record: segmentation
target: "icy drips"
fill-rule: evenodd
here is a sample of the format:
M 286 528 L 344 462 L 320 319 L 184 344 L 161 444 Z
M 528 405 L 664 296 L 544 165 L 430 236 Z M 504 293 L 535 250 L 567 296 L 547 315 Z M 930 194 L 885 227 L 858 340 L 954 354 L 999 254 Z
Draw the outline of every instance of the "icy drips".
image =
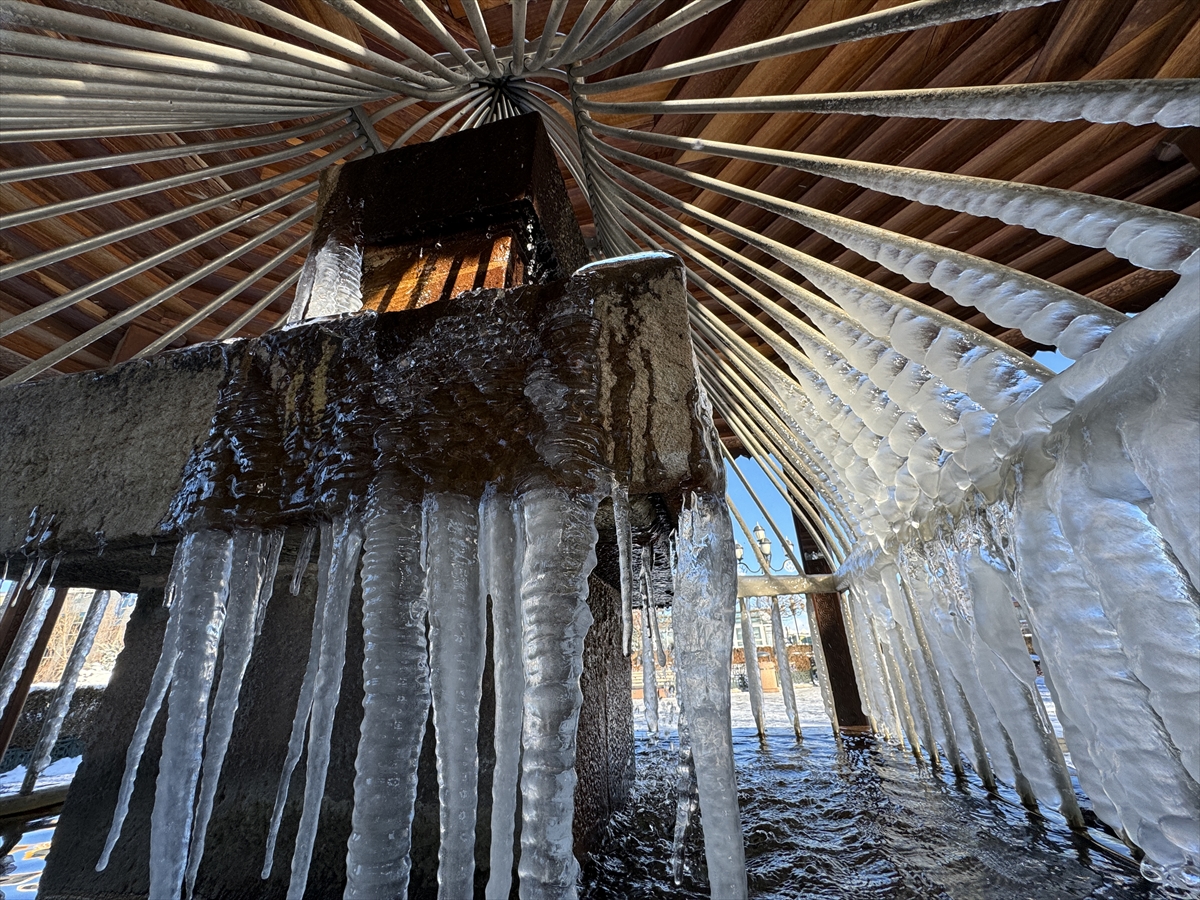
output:
M 583 696 L 579 688 L 585 636 L 593 620 L 587 601 L 587 580 L 596 562 L 595 518 L 598 502 L 594 496 L 574 496 L 548 483 L 539 482 L 527 488 L 520 497 L 525 551 L 521 571 L 521 599 L 525 686 L 522 735 L 524 751 L 521 762 L 522 823 L 519 871 L 522 900 L 575 897 L 578 866 L 573 854 L 572 826 L 574 809 L 576 729 Z
M 310 527 L 305 530 L 295 561 L 289 587 L 291 595 L 295 597 L 299 594 L 303 577 L 310 561 L 312 551 L 318 532 L 318 528 Z
M 681 711 L 679 722 L 679 757 L 675 787 L 676 793 L 676 815 L 670 863 L 673 883 L 678 887 L 682 882 L 686 862 L 684 845 L 691 822 L 699 806 L 695 767 L 691 749 L 685 713 Z
M 521 747 L 521 736 L 524 681 L 519 589 L 520 567 L 524 552 L 518 540 L 517 509 L 512 499 L 492 491 L 486 492 L 480 506 L 479 558 L 481 589 L 491 599 L 495 698 L 494 768 L 491 825 L 490 872 L 485 894 L 486 900 L 508 900 L 511 888 Z
M 429 612 L 429 657 L 434 726 L 437 734 L 435 749 L 438 775 L 440 832 L 438 876 L 439 897 L 448 900 L 471 896 L 473 889 L 478 769 L 478 722 L 486 648 L 484 644 L 486 626 L 484 600 L 479 588 L 477 503 L 459 494 L 427 495 L 425 502 L 427 562 L 426 584 Z
M 206 830 L 212 811 L 222 768 L 232 734 L 243 680 L 270 596 L 283 538 L 282 531 L 268 534 L 255 529 L 238 531 L 233 537 L 232 560 L 226 616 L 223 632 L 222 661 L 216 695 L 212 704 L 211 721 L 205 742 L 202 775 L 186 876 L 187 895 L 191 897 L 204 851 Z
M 177 897 L 183 885 L 193 818 L 193 802 L 201 765 L 209 699 L 225 617 L 233 553 L 233 539 L 223 532 L 205 531 L 189 535 L 183 540 L 190 544 L 189 565 L 181 574 L 176 602 L 180 610 L 177 659 L 171 682 L 167 721 L 160 759 L 153 811 L 151 817 L 149 894 L 153 897 Z
M 627 656 L 631 654 L 633 625 L 632 599 L 634 591 L 633 578 L 633 540 L 630 516 L 628 488 L 621 484 L 613 484 L 612 499 L 620 569 L 622 640 L 623 653 Z
M 675 654 L 680 702 L 688 719 L 689 734 L 695 763 L 711 895 L 722 900 L 745 898 L 748 892 L 732 748 L 729 683 L 736 596 L 736 563 L 729 511 L 718 495 L 693 495 L 680 514 L 677 533 L 674 606 Z
M 744 660 L 745 674 L 752 712 L 759 735 L 765 735 L 764 702 L 760 669 L 758 663 L 757 647 L 754 640 L 751 619 L 745 599 L 738 599 L 740 615 L 740 637 Z
M 361 575 L 363 598 L 364 682 L 363 712 L 357 756 L 351 836 L 348 843 L 345 900 L 374 900 L 381 897 L 407 897 L 411 863 L 410 854 L 419 757 L 430 705 L 429 670 L 426 631 L 427 598 L 421 561 L 422 519 L 420 507 L 400 500 L 378 500 L 375 512 L 366 522 Z
M 34 598 L 26 612 L 2 667 L 0 667 L 0 710 L 6 709 L 21 676 L 53 602 L 57 588 L 53 587 L 53 569 L 50 582 L 40 590 L 32 589 L 36 591 Z M 31 581 L 36 578 L 36 573 L 31 577 Z
M 22 794 L 32 791 L 40 774 L 51 761 L 51 755 L 73 698 L 84 663 L 91 649 L 111 596 L 111 592 L 100 590 L 94 592 L 72 648 L 62 676 L 46 712 L 37 742 L 31 755 L 26 775 L 21 788 Z
M 326 605 L 323 601 L 325 580 L 333 559 L 332 533 L 329 525 L 321 527 L 322 540 L 318 556 L 319 594 L 314 610 L 309 652 L 291 728 L 284 762 L 268 832 L 263 869 L 261 875 L 263 879 L 268 878 L 272 870 L 277 839 L 290 787 L 291 778 L 304 748 L 305 735 L 311 713 L 323 642 Z M 298 586 L 298 579 L 293 575 L 292 584 Z
M 650 548 L 644 548 L 641 555 L 642 563 L 640 577 L 643 603 L 640 612 L 641 658 L 643 682 L 643 703 L 648 732 L 657 736 L 659 723 L 658 718 L 658 690 L 650 620 L 653 601 L 649 570 L 646 565 L 647 558 L 651 556 Z
M 802 736 L 797 709 L 793 676 L 787 650 L 786 640 L 778 597 L 771 597 L 771 618 L 774 648 L 779 679 L 786 713 L 798 739 Z
M 327 543 L 331 548 L 330 566 L 319 571 L 318 604 L 323 608 L 320 646 L 311 707 L 304 802 L 292 863 L 287 900 L 301 900 L 305 890 L 323 796 L 329 758 L 333 721 L 339 695 L 345 658 L 346 634 L 350 594 L 354 584 L 362 537 L 358 523 L 350 515 L 341 515 L 330 524 L 322 526 L 322 550 Z

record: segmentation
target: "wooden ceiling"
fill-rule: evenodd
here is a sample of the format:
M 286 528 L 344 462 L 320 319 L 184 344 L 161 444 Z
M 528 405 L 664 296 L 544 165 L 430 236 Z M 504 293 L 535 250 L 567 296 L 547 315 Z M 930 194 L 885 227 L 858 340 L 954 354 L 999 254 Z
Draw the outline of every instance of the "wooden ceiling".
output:
M 280 135 L 273 143 L 29 179 L 0 179 L 0 212 L 6 215 L 129 188 L 132 194 L 0 230 L 0 268 L 160 216 L 163 224 L 117 240 L 100 239 L 67 257 L 0 280 L 0 324 L 73 292 L 81 299 L 0 338 L 0 378 L 72 342 L 80 348 L 37 376 L 101 368 L 136 356 L 176 329 L 171 348 L 231 335 L 257 335 L 276 325 L 289 307 L 308 232 L 310 194 L 267 205 L 316 176 L 285 177 L 355 138 L 346 118 L 334 116 L 313 138 L 296 125 L 320 121 L 311 116 L 254 125 L 134 135 L 0 143 L 0 168 L 9 169 L 260 135 Z M 1173 0 L 1065 0 L 1001 14 L 849 42 L 603 95 L 604 101 L 681 99 L 1131 78 L 1193 78 L 1200 75 L 1200 4 Z M 959 120 L 795 113 L 596 116 L 598 120 L 647 131 L 1064 188 L 1196 216 L 1200 211 L 1200 130 L 1145 125 Z M 1139 269 L 1101 249 L 1075 246 L 1015 225 L 944 210 L 791 169 L 613 140 L 649 158 L 1012 266 L 1131 314 L 1162 297 L 1178 276 Z M 612 78 L 899 5 L 892 0 L 733 0 L 588 79 Z M 914 284 L 791 221 L 742 202 L 630 166 L 640 178 L 696 206 L 949 313 L 1029 353 L 1045 348 L 951 300 L 927 284 Z M 275 0 L 270 4 L 387 57 L 400 58 L 391 46 L 318 0 Z M 444 47 L 401 3 L 367 0 L 361 4 L 429 54 Z M 169 4 L 306 48 L 315 46 L 226 8 L 195 0 Z M 375 123 L 379 138 L 389 146 L 439 104 L 422 101 L 392 112 Z M 427 4 L 450 35 L 466 48 L 477 42 L 460 0 Z M 494 46 L 512 42 L 513 10 L 505 1 L 480 4 Z M 170 33 L 168 29 L 113 12 L 54 0 L 49 7 Z M 699 225 L 727 246 L 799 281 L 779 262 L 739 241 Z M 586 198 L 565 166 L 563 170 L 585 236 L 596 233 Z M 632 39 L 686 5 L 670 0 L 652 9 L 622 40 Z M 540 35 L 554 3 L 530 0 L 525 35 Z M 430 140 L 456 111 L 450 108 L 416 129 L 411 141 Z M 569 0 L 557 30 L 567 34 L 585 9 L 585 0 Z M 177 176 L 185 183 L 141 195 L 134 186 Z M 381 93 L 361 106 L 376 115 L 397 102 Z M 59 36 L 49 30 L 9 23 L 10 33 Z M 722 311 L 728 323 L 761 348 L 749 330 Z M 278 186 L 258 192 L 255 185 L 279 176 Z M 224 302 L 207 316 L 200 314 L 219 297 Z M 186 179 L 217 168 L 225 174 Z M 200 203 L 199 213 L 175 214 Z

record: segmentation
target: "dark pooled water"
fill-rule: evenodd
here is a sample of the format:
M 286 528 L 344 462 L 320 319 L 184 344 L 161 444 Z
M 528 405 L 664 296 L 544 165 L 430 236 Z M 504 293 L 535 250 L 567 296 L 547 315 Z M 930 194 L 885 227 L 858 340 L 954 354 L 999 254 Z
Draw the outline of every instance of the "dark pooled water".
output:
M 751 896 L 760 900 L 860 900 L 866 898 L 989 900 L 1127 900 L 1161 896 L 1133 870 L 1101 853 L 1063 826 L 1032 815 L 1004 800 L 988 797 L 978 784 L 918 769 L 911 755 L 874 738 L 837 742 L 828 727 L 807 727 L 802 745 L 783 728 L 774 728 L 763 743 L 750 728 L 735 728 L 735 754 Z M 651 897 L 708 898 L 702 848 L 694 833 L 688 842 L 689 873 L 678 888 L 670 880 L 669 865 L 674 817 L 674 754 L 666 742 L 655 745 L 638 735 L 639 776 L 632 805 L 618 817 L 599 851 L 584 862 L 584 900 Z
M 1010 801 L 988 796 L 977 782 L 919 768 L 910 755 L 886 743 L 868 738 L 837 742 L 821 717 L 816 689 L 797 686 L 806 736 L 800 745 L 785 726 L 778 696 L 768 695 L 768 738 L 762 743 L 751 728 L 734 728 L 734 743 L 751 897 L 760 900 L 1160 900 L 1164 896 L 1125 867 L 1058 823 L 1030 815 Z M 653 743 L 642 732 L 637 737 L 638 778 L 630 806 L 618 816 L 598 852 L 583 861 L 582 900 L 635 900 L 639 898 L 708 898 L 707 882 L 698 827 L 693 825 L 687 845 L 688 869 L 680 886 L 674 886 L 668 871 L 674 823 L 675 746 L 672 740 Z M 6 834 L 9 855 L 0 867 L 0 896 L 33 898 L 55 820 L 50 818 L 27 823 L 16 847 L 17 834 Z M 748 719 L 745 694 L 734 695 L 735 724 Z

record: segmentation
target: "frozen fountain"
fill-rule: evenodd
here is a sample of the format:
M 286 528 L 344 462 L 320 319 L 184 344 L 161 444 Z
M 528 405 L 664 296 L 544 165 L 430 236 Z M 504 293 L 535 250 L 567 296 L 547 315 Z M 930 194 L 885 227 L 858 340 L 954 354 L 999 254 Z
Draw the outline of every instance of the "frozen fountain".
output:
M 735 579 L 732 542 L 711 418 L 692 360 L 682 267 L 666 254 L 589 265 L 539 118 L 527 118 L 345 166 L 324 182 L 318 224 L 290 326 L 261 338 L 193 348 L 92 376 L 18 388 L 22 416 L 41 429 L 19 453 L 54 448 L 50 469 L 71 453 L 35 414 L 82 390 L 112 428 L 164 444 L 149 455 L 95 461 L 89 491 L 27 483 L 5 500 L 36 507 L 35 554 L 64 553 L 60 577 L 79 582 L 136 575 L 142 599 L 106 697 L 107 726 L 89 747 L 62 815 L 41 888 L 43 896 L 333 896 L 507 896 L 573 897 L 578 869 L 574 854 L 624 801 L 632 764 L 626 645 L 632 598 L 627 576 L 609 588 L 593 569 L 628 570 L 628 546 L 673 537 L 676 644 L 714 890 L 721 897 L 745 894 L 726 691 Z M 92 523 L 106 489 L 142 468 L 143 507 Z M 106 548 L 96 567 L 73 550 L 102 530 Z M 176 487 L 164 506 L 172 464 Z

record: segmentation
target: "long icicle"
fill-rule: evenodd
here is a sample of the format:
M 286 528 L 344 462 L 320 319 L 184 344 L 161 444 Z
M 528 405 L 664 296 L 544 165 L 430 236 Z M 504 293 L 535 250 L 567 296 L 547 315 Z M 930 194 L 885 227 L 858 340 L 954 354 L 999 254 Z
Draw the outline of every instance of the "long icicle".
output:
M 787 651 L 787 646 L 778 597 L 771 597 L 771 619 L 777 670 L 786 712 L 798 739 L 802 738 L 802 734 L 795 695 L 793 676 Z
M 32 753 L 20 793 L 28 793 L 32 791 L 40 774 L 50 762 L 52 753 L 74 696 L 79 677 L 109 603 L 112 592 L 100 590 L 94 592 L 59 683 L 44 718 L 37 742 Z
M 344 666 L 349 601 L 354 582 L 362 539 L 360 526 L 350 514 L 342 513 L 322 535 L 324 545 L 327 534 L 332 542 L 330 568 L 325 572 L 318 599 L 325 607 L 317 672 L 314 686 L 310 720 L 304 802 L 293 855 L 287 900 L 301 900 L 304 894 L 318 825 L 330 753 L 331 732 L 341 686 L 342 671 Z
M 323 637 L 325 613 L 324 592 L 324 579 L 331 566 L 333 541 L 331 526 L 327 522 L 320 527 L 322 539 L 318 559 L 319 587 L 315 606 L 309 654 L 298 698 L 268 833 L 261 877 L 266 880 L 271 874 L 278 835 L 290 787 L 291 778 L 304 748 L 306 732 L 311 712 Z M 298 585 L 299 581 L 294 572 L 292 586 Z M 304 543 L 309 543 L 306 532 Z
M 622 642 L 623 652 L 627 656 L 631 653 L 632 641 L 632 610 L 633 582 L 632 556 L 633 552 L 628 490 L 624 484 L 614 483 L 612 494 L 613 509 L 619 557 L 622 612 Z
M 222 650 L 221 669 L 211 712 L 211 721 L 205 743 L 199 794 L 189 853 L 186 877 L 187 897 L 191 897 L 204 853 L 206 830 L 213 808 L 222 768 L 233 730 L 242 684 L 253 650 L 261 608 L 269 596 L 278 556 L 271 553 L 280 543 L 281 533 L 268 535 L 256 529 L 246 529 L 235 532 L 232 568 Z
M 127 815 L 141 761 L 151 729 L 165 698 L 173 676 L 179 651 L 178 643 L 181 620 L 181 605 L 174 596 L 166 624 L 160 656 L 151 680 L 146 699 L 126 751 L 126 763 L 109 832 L 96 867 L 96 871 L 102 871 L 107 867 Z M 170 601 L 183 572 L 191 566 L 193 543 L 185 539 L 177 545 L 171 571 L 163 599 Z
M 521 748 L 521 729 L 524 680 L 522 665 L 521 625 L 518 590 L 523 549 L 518 543 L 517 510 L 511 497 L 501 496 L 493 490 L 486 493 L 481 504 L 479 549 L 480 557 L 481 589 L 491 597 L 495 696 L 495 728 L 494 745 L 496 760 L 493 772 L 490 863 L 490 875 L 485 891 L 486 900 L 508 900 L 511 889 Z
M 427 495 L 425 502 L 427 559 L 426 586 L 429 605 L 429 657 L 439 794 L 440 839 L 438 861 L 438 896 L 444 900 L 470 897 L 473 892 L 477 805 L 479 709 L 485 660 L 486 612 L 479 588 L 478 549 L 478 511 L 476 503 L 464 495 L 444 493 Z
M 200 773 L 210 694 L 225 617 L 235 541 L 221 531 L 203 531 L 188 535 L 184 540 L 192 544 L 189 566 L 183 570 L 175 603 L 180 610 L 179 650 L 168 701 L 168 715 L 161 751 L 154 804 L 151 816 L 149 897 L 178 897 L 184 881 L 190 840 L 195 792 Z
M 734 766 L 730 717 L 729 677 L 736 596 L 736 564 L 730 515 L 719 494 L 693 495 L 681 513 L 678 526 L 674 608 L 675 652 L 681 705 L 686 712 L 696 770 L 711 896 L 723 900 L 745 900 L 748 890 Z
M 582 700 L 580 685 L 584 640 L 593 619 L 587 603 L 589 576 L 596 563 L 596 496 L 576 496 L 540 480 L 521 494 L 525 548 L 521 572 L 521 598 L 525 683 L 521 777 L 522 810 L 520 886 L 522 900 L 574 899 L 579 865 L 573 855 L 572 825 L 574 812 L 576 732 Z
M 430 706 L 429 669 L 426 624 L 428 604 L 421 560 L 422 518 L 420 505 L 375 493 L 372 517 L 367 521 L 361 573 L 363 597 L 363 715 L 355 767 L 352 831 L 347 847 L 345 900 L 372 900 L 383 897 L 407 897 L 411 867 L 411 839 L 417 787 L 417 768 Z

